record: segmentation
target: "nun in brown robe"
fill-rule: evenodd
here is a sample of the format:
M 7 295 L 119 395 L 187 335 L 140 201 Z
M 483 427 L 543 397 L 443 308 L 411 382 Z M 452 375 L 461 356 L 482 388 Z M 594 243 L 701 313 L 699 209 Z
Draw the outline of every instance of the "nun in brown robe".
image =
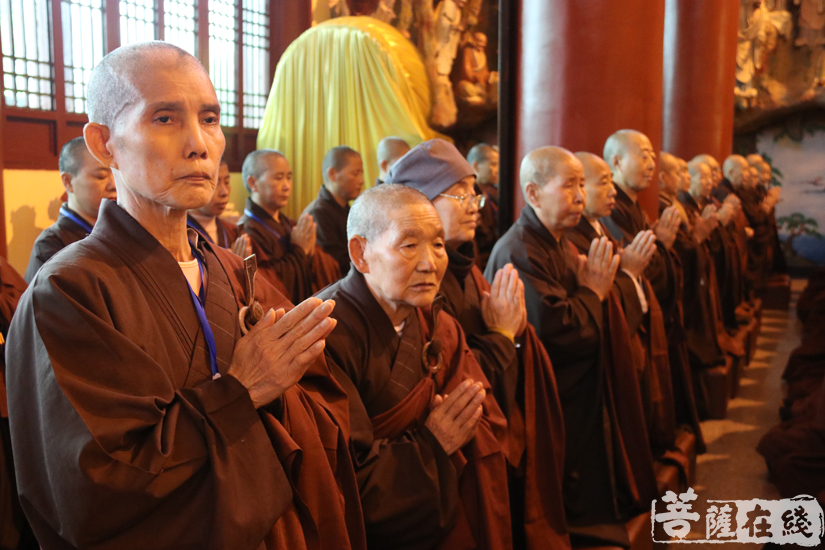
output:
M 569 547 L 562 497 L 564 446 L 563 422 L 553 370 L 546 352 L 531 326 L 527 324 L 522 283 L 512 265 L 498 271 L 491 287 L 477 265 L 473 243 L 479 200 L 474 191 L 475 175 L 472 167 L 448 141 L 437 139 L 417 145 L 390 169 L 388 180 L 418 189 L 432 201 L 445 229 L 446 247 L 449 263 L 439 291 L 444 300 L 444 310 L 460 322 L 468 345 L 492 386 L 493 394 L 508 420 L 510 448 L 508 452 L 514 547 L 532 549 Z
M 676 428 L 667 344 L 661 310 L 649 284 L 643 276 L 643 272 L 655 249 L 655 236 L 650 230 L 639 234 L 622 252 L 620 268 L 613 282 L 613 293 L 621 305 L 623 320 L 609 318 L 610 309 L 605 305 L 606 331 L 611 331 L 615 323 L 625 323 L 631 338 L 629 345 L 634 352 L 628 360 L 630 370 L 638 376 L 638 387 L 628 390 L 638 395 L 644 408 L 644 423 L 652 449 L 657 458 L 675 446 Z M 593 240 L 606 236 L 611 240 L 616 251 L 621 249 L 620 244 L 612 238 L 598 219 L 609 216 L 615 204 L 616 193 L 611 171 L 606 162 L 592 153 L 580 152 L 575 155 L 583 163 L 585 179 L 586 199 L 583 215 L 575 227 L 567 230 L 566 236 L 580 254 L 587 254 Z M 622 399 L 628 391 L 616 391 Z M 614 383 L 626 382 L 622 380 L 610 380 Z M 623 358 L 613 358 L 619 362 Z
M 0 356 L 0 548 L 38 549 L 37 545 L 19 502 L 16 486 L 9 428 L 5 380 L 5 355 Z M 21 296 L 27 287 L 24 280 L 4 258 L 0 257 L 0 335 L 2 339 L 0 350 L 4 351 L 9 327 Z
M 607 347 L 611 346 L 604 333 L 603 301 L 609 296 L 619 261 L 606 238 L 594 243 L 587 261 L 580 260 L 564 233 L 578 223 L 584 204 L 582 163 L 570 152 L 557 147 L 545 147 L 532 152 L 521 162 L 520 181 L 528 203 L 517 221 L 497 243 L 490 258 L 485 275 L 490 281 L 498 270 L 510 263 L 516 268 L 524 285 L 528 321 L 533 325 L 551 360 L 557 381 L 565 428 L 565 452 L 563 498 L 572 544 L 630 546 L 624 522 L 648 505 L 649 500 L 642 502 L 632 471 L 608 380 Z M 641 449 L 649 451 L 645 433 Z M 632 353 L 626 347 L 624 355 Z
M 340 269 L 336 260 L 316 245 L 316 224 L 308 214 L 302 215 L 297 222 L 288 218 L 281 210 L 286 205 L 291 193 L 291 172 L 288 161 L 281 153 L 273 150 L 256 150 L 249 154 L 244 162 L 243 177 L 251 196 L 247 199 L 243 216 L 237 221 L 241 232 L 248 235 L 252 242 L 252 251 L 256 254 L 259 269 L 264 277 L 278 289 L 285 288 L 285 293 L 294 303 L 298 303 L 340 278 Z M 293 231 L 301 235 L 302 241 L 296 241 Z
M 354 475 L 346 446 L 349 435 L 345 394 L 331 376 L 322 355 L 322 339 L 335 325 L 327 317 L 333 304 L 310 300 L 286 313 L 271 311 L 242 338 L 239 309 L 256 298 L 264 307 L 292 308 L 285 298 L 258 277 L 253 296 L 241 282 L 246 277 L 240 258 L 186 231 L 186 211 L 208 202 L 224 145 L 217 98 L 205 70 L 194 57 L 171 44 L 152 42 L 123 47 L 109 54 L 93 71 L 89 86 L 89 117 L 84 136 L 98 160 L 117 169 L 118 203 L 104 202 L 92 235 L 64 250 L 43 267 L 21 300 L 9 332 L 6 375 L 11 432 L 21 503 L 43 550 L 79 548 L 365 549 Z M 106 99 L 131 95 L 132 101 L 115 116 Z
M 244 238 L 242 243 L 237 243 L 239 233 L 238 226 L 220 218 L 228 203 L 231 186 L 230 181 L 230 174 L 228 165 L 222 158 L 219 170 L 215 192 L 207 205 L 189 212 L 187 218 L 187 225 L 197 231 L 204 239 L 222 248 L 231 249 L 240 256 L 245 258 L 252 253 L 248 238 Z
M 366 191 L 353 203 L 348 222 L 352 266 L 348 276 L 317 295 L 335 301 L 337 325 L 327 340 L 326 356 L 350 399 L 351 449 L 357 473 L 368 543 L 370 549 L 513 549 L 507 482 L 507 457 L 509 451 L 506 422 L 480 366 L 466 344 L 461 326 L 434 301 L 447 264 L 442 225 L 430 201 L 416 190 L 397 184 L 384 184 Z

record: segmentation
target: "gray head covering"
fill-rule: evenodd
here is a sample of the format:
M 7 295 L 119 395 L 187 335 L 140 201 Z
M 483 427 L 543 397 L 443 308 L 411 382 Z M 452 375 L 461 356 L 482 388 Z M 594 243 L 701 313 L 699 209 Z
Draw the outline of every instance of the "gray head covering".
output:
M 465 177 L 475 175 L 473 168 L 452 144 L 442 139 L 432 139 L 416 146 L 399 159 L 390 169 L 385 179 L 386 182 L 402 184 L 415 188 L 432 200 Z

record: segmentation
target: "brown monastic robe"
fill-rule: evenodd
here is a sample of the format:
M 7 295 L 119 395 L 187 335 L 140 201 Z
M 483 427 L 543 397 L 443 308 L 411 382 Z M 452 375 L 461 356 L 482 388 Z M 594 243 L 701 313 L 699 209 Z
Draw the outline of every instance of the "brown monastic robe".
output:
M 312 216 L 317 225 L 316 245 L 338 262 L 341 276 L 346 276 L 350 268 L 346 227 L 350 206 L 341 206 L 323 184 L 319 190 L 318 196 L 307 207 L 303 212 Z
M 644 275 L 649 282 L 660 305 L 665 325 L 669 347 L 669 357 L 677 423 L 688 426 L 695 435 L 697 452 L 702 453 L 705 449 L 699 423 L 698 405 L 701 401 L 696 394 L 696 387 L 692 381 L 693 373 L 690 368 L 683 315 L 683 291 L 685 296 L 689 295 L 684 289 L 684 275 L 675 245 L 670 251 L 661 243 L 656 241 L 657 249 Z M 652 229 L 645 212 L 617 185 L 616 205 L 610 217 L 600 220 L 617 241 L 624 246 L 630 243 L 640 231 Z
M 26 283 L 30 283 L 42 265 L 58 252 L 70 244 L 81 240 L 87 236 L 87 230 L 68 217 L 59 212 L 57 221 L 52 225 L 41 232 L 34 243 L 29 262 L 23 278 Z M 68 204 L 65 203 L 61 206 L 79 218 L 79 214 L 69 208 Z
M 20 304 L 9 333 L 7 380 L 11 430 L 21 501 L 43 550 L 95 547 L 102 549 L 172 548 L 243 549 L 365 548 L 354 475 L 346 446 L 348 435 L 346 396 L 321 359 L 312 364 L 302 380 L 269 406 L 256 410 L 246 389 L 227 372 L 240 335 L 238 312 L 242 301 L 242 263 L 238 257 L 191 234 L 205 270 L 205 312 L 214 335 L 220 378 L 212 380 L 206 343 L 183 273 L 172 255 L 116 203 L 105 202 L 93 233 L 44 266 Z M 256 296 L 265 307 L 290 307 L 290 303 L 262 280 L 257 280 Z
M 615 409 L 606 388 L 606 371 L 603 349 L 603 303 L 591 289 L 578 285 L 576 274 L 577 261 L 565 236 L 557 240 L 541 223 L 529 205 L 523 209 L 518 220 L 496 244 L 484 275 L 490 281 L 497 270 L 510 263 L 517 269 L 524 284 L 528 317 L 549 355 L 555 372 L 565 425 L 565 462 L 564 497 L 566 515 L 573 543 L 582 542 L 630 546 L 623 522 L 633 513 L 637 492 L 624 473 L 630 470 L 626 455 L 616 442 L 619 435 Z
M 666 337 L 661 311 L 658 302 L 647 281 L 642 276 L 642 291 L 649 290 L 645 296 L 649 311 L 643 315 L 638 293 L 630 275 L 620 269 L 614 280 L 613 292 L 622 305 L 622 315 L 625 319 L 630 337 L 629 345 L 633 351 L 633 361 L 638 378 L 641 401 L 644 407 L 647 430 L 652 448 L 657 456 L 674 447 L 676 434 L 675 415 Z M 577 226 L 567 231 L 569 242 L 575 246 L 577 253 L 586 255 L 589 251 L 592 241 L 600 236 L 592 223 L 582 216 Z M 614 244 L 614 253 L 618 253 L 620 244 L 596 221 L 601 230 L 601 235 L 607 236 Z M 605 311 L 604 319 L 609 319 L 605 330 L 611 331 L 615 322 L 621 321 L 610 318 Z
M 506 337 L 488 329 L 482 314 L 482 292 L 490 292 L 490 286 L 474 262 L 472 241 L 455 248 L 448 246 L 449 266 L 438 293 L 444 297 L 446 311 L 460 322 L 469 346 L 493 388 L 493 393 L 508 420 L 511 506 L 515 547 L 535 550 L 549 547 L 561 549 L 569 547 L 562 495 L 564 448 L 563 420 L 553 369 L 546 351 L 531 326 L 518 340 L 518 348 Z
M 318 246 L 312 256 L 307 256 L 301 248 L 291 244 L 290 236 L 295 223 L 281 212 L 278 222 L 259 205 L 247 198 L 246 207 L 261 223 L 246 214 L 239 219 L 238 225 L 242 233 L 248 234 L 252 242 L 253 251 L 256 255 L 259 271 L 265 279 L 278 289 L 284 288 L 286 296 L 294 303 L 298 303 L 340 278 L 340 270 L 336 261 Z
M 486 200 L 484 207 L 479 210 L 479 218 L 474 240 L 476 245 L 477 251 L 475 259 L 476 265 L 483 271 L 485 268 L 491 252 L 500 235 L 498 226 L 499 220 L 497 187 L 490 185 L 477 185 L 476 194 L 484 193 Z
M 506 457 L 508 446 L 506 421 L 492 394 L 488 382 L 465 341 L 459 324 L 445 312 L 416 310 L 406 319 L 400 336 L 370 291 L 362 274 L 353 268 L 348 276 L 318 294 L 321 299 L 334 299 L 337 305 L 332 315 L 339 323 L 327 339 L 326 352 L 333 372 L 350 396 L 351 450 L 357 472 L 369 548 L 399 550 L 440 548 L 446 550 L 512 548 Z M 472 442 L 449 457 L 425 424 L 433 395 L 448 393 L 467 378 L 483 382 L 488 393 L 483 405 L 484 412 Z M 434 375 L 424 362 L 423 345 L 432 340 L 440 341 L 442 367 Z
M 0 373 L 0 548 L 37 548 L 36 542 L 26 520 L 17 495 L 8 420 L 8 414 L 4 376 Z M 9 327 L 21 296 L 27 287 L 24 280 L 4 258 L 0 257 L 0 332 L 4 342 L 0 347 L 0 352 L 4 352 Z M 5 354 L 0 357 L 0 371 L 5 371 Z
M 238 226 L 218 217 L 216 219 L 216 223 L 218 238 L 218 243 L 213 243 L 212 239 L 197 219 L 190 215 L 187 215 L 187 225 L 197 231 L 201 237 L 205 239 L 211 243 L 216 244 L 220 247 L 226 249 L 230 249 L 237 239 L 239 234 Z

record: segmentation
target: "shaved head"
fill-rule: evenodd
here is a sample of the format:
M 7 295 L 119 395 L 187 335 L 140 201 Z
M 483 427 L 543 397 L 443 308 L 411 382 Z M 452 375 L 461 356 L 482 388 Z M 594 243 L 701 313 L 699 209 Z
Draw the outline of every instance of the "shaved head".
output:
M 640 141 L 650 143 L 648 137 L 644 134 L 636 130 L 628 129 L 624 129 L 616 132 L 608 138 L 603 149 L 603 159 L 612 167 L 613 165 L 612 160 L 616 155 L 623 156 L 627 154 L 630 149 Z
M 577 152 L 575 155 L 577 159 L 581 162 L 584 170 L 584 176 L 587 181 L 594 177 L 598 177 L 603 169 L 611 170 L 610 169 L 609 165 L 599 156 L 589 152 Z
M 382 139 L 379 143 L 377 149 L 377 159 L 381 176 L 384 177 L 389 169 L 396 161 L 407 153 L 411 149 L 408 143 L 400 137 L 390 136 Z
M 579 163 L 574 154 L 568 150 L 560 147 L 550 146 L 534 149 L 523 159 L 520 169 L 520 184 L 524 192 L 528 184 L 532 182 L 541 187 L 552 179 L 557 175 L 557 169 L 560 164 L 571 160 L 577 164 Z
M 393 213 L 398 210 L 405 210 L 414 205 L 426 205 L 434 209 L 430 200 L 421 192 L 411 187 L 402 184 L 386 183 L 386 184 L 373 187 L 360 194 L 351 207 L 347 220 L 347 240 L 351 239 L 357 235 L 365 239 L 368 243 L 380 237 L 390 226 L 394 218 Z
M 659 167 L 660 171 L 665 171 L 669 172 L 674 171 L 678 171 L 680 167 L 680 159 L 669 153 L 665 152 L 660 153 Z
M 765 162 L 763 157 L 759 154 L 753 153 L 755 154 L 749 154 L 746 158 L 747 163 L 750 165 L 758 168 L 761 163 Z
M 244 160 L 242 167 L 242 177 L 244 185 L 248 192 L 252 192 L 248 182 L 249 176 L 258 180 L 269 167 L 267 159 L 271 157 L 286 158 L 284 154 L 279 151 L 272 149 L 259 149 L 249 153 Z
M 726 159 L 723 165 L 724 176 L 735 186 L 741 186 L 751 179 L 748 173 L 750 168 L 746 159 L 740 155 L 729 155 Z
M 89 121 L 113 128 L 122 113 L 135 106 L 141 99 L 134 81 L 147 67 L 155 65 L 161 60 L 181 65 L 190 64 L 206 71 L 195 57 L 184 50 L 170 43 L 161 41 L 151 41 L 120 47 L 105 56 L 93 70 L 87 88 L 87 108 Z
M 702 160 L 698 160 L 695 158 L 688 162 L 687 165 L 688 169 L 691 176 L 694 177 L 698 175 L 702 169 L 701 167 L 704 166 L 710 171 L 710 166 Z

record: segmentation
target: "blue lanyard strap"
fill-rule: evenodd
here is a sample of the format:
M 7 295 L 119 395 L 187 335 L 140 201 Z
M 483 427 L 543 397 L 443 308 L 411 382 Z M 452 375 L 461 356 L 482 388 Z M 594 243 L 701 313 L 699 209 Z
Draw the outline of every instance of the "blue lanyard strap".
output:
M 60 214 L 70 219 L 82 228 L 89 234 L 91 234 L 93 230 L 93 226 L 89 224 L 86 220 L 68 210 L 64 204 L 59 210 Z
M 252 219 L 259 223 L 259 224 L 263 226 L 275 235 L 280 239 L 284 238 L 279 232 L 266 223 L 259 217 L 252 213 L 249 209 L 245 209 L 244 213 L 247 217 Z
M 217 364 L 217 352 L 215 338 L 204 309 L 205 301 L 205 289 L 206 283 L 204 275 L 203 263 L 193 245 L 192 250 L 193 254 L 197 260 L 201 276 L 201 288 L 199 294 L 196 295 L 191 285 L 187 282 L 192 300 L 198 316 L 201 327 L 203 331 L 207 347 L 210 357 L 210 367 L 213 379 L 221 378 Z
M 215 244 L 211 237 L 209 235 L 205 228 L 202 231 L 192 223 L 192 222 L 187 216 L 187 226 L 190 228 L 195 230 L 200 235 L 204 237 L 209 243 Z

